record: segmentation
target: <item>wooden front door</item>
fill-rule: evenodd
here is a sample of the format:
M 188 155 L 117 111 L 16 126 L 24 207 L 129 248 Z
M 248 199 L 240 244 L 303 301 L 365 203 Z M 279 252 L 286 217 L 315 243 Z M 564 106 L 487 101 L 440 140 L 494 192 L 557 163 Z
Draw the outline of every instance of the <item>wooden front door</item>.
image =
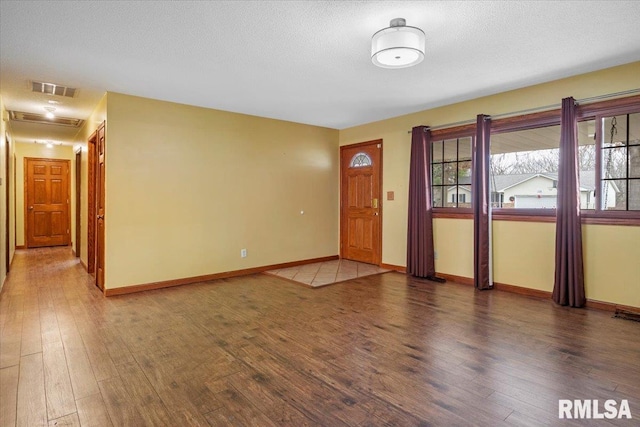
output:
M 98 129 L 97 136 L 96 159 L 96 212 L 97 210 L 96 220 L 96 283 L 99 288 L 104 290 L 104 259 L 105 253 L 104 249 L 105 239 L 105 230 L 104 226 L 105 216 L 105 129 L 104 124 Z
M 379 265 L 381 261 L 381 205 L 380 194 L 381 190 L 382 152 L 382 140 L 378 140 L 354 145 L 341 147 L 341 258 Z
M 69 176 L 70 162 L 66 160 L 60 160 L 25 158 L 26 178 L 26 215 L 27 247 L 64 246 L 69 245 Z

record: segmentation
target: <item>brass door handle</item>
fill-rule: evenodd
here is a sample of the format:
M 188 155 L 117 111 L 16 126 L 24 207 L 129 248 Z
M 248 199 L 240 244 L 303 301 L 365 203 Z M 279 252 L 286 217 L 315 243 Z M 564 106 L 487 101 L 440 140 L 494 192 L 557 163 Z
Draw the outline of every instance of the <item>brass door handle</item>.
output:
M 28 206 L 30 207 L 27 209 L 32 210 L 35 208 L 33 206 Z
M 378 216 L 379 214 L 380 213 L 376 212 L 375 211 L 374 216 Z

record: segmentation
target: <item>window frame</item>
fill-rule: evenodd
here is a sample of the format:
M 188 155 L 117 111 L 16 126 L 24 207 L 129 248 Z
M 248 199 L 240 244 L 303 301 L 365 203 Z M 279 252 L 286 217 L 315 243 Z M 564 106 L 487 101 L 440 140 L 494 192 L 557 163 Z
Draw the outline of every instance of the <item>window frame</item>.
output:
M 534 129 L 553 126 L 559 126 L 561 121 L 561 109 L 552 110 L 510 117 L 496 120 L 492 120 L 491 131 L 491 135 Z M 492 219 L 501 220 L 549 222 L 555 221 L 556 213 L 556 209 L 515 208 L 491 208 Z
M 472 150 L 476 135 L 476 125 L 474 124 L 459 126 L 443 129 L 439 129 L 431 131 L 431 141 L 429 149 L 433 155 L 433 143 L 452 139 L 471 138 Z M 432 213 L 434 218 L 473 218 L 473 208 L 457 207 L 436 207 L 432 206 Z M 432 158 L 429 168 L 430 177 L 433 177 L 432 170 L 433 160 Z M 433 199 L 433 183 L 431 183 L 429 190 Z M 473 170 L 473 154 L 472 156 L 472 172 Z M 472 196 L 474 190 L 471 184 Z M 460 160 L 456 159 L 457 163 Z
M 576 117 L 578 122 L 596 120 L 596 183 L 600 187 L 601 179 L 601 155 L 602 139 L 600 123 L 604 118 L 623 114 L 640 113 L 640 95 L 633 95 L 624 97 L 578 105 L 576 109 Z M 491 121 L 491 135 L 495 134 L 559 125 L 561 121 L 561 109 L 551 110 L 496 119 Z M 635 226 L 640 225 L 640 211 L 613 211 L 601 210 L 599 199 L 595 209 L 581 209 L 582 224 L 628 225 Z M 492 208 L 492 220 L 546 222 L 552 223 L 556 221 L 556 209 L 522 209 Z M 448 139 L 471 137 L 473 142 L 476 136 L 476 123 L 432 131 L 431 143 Z M 433 218 L 452 218 L 473 219 L 473 208 L 466 208 L 432 207 Z M 431 174 L 431 164 L 428 170 Z M 476 166 L 472 164 L 472 170 Z M 472 195 L 474 190 L 472 184 Z M 429 192 L 433 189 L 431 185 Z
M 578 108 L 579 117 L 578 121 L 595 120 L 595 127 L 596 139 L 595 143 L 596 157 L 596 169 L 595 173 L 598 192 L 596 195 L 597 202 L 594 209 L 585 210 L 581 210 L 581 215 L 583 218 L 583 223 L 621 225 L 640 225 L 640 210 L 603 210 L 601 204 L 598 193 L 601 193 L 602 173 L 602 149 L 606 136 L 602 131 L 602 124 L 605 119 L 614 116 L 624 115 L 636 113 L 640 113 L 640 95 L 617 99 L 586 105 L 582 108 Z M 629 179 L 627 174 L 625 181 Z

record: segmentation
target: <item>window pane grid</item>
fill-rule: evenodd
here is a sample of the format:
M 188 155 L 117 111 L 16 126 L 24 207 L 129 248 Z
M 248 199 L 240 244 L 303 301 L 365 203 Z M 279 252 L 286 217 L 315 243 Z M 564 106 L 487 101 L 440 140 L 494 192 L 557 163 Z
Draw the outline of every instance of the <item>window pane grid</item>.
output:
M 587 218 L 607 221 L 640 220 L 640 138 L 640 103 L 636 101 L 613 106 L 605 105 L 593 108 L 581 116 L 577 125 L 579 171 L 580 205 Z M 491 203 L 493 208 L 502 208 L 497 213 L 506 214 L 505 208 L 522 208 L 527 215 L 536 215 L 531 208 L 541 208 L 540 216 L 549 216 L 541 211 L 546 208 L 554 208 L 558 183 L 557 173 L 559 164 L 559 120 L 538 120 L 532 115 L 531 121 L 522 120 L 517 126 L 500 127 L 492 136 L 491 146 L 490 183 L 492 188 Z M 467 129 L 459 132 L 450 129 L 431 143 L 432 160 L 431 165 L 433 206 L 440 208 L 460 208 L 471 201 L 471 151 L 473 139 Z M 614 117 L 617 121 L 612 138 L 611 127 Z M 513 195 L 516 185 L 519 193 Z
M 640 113 L 635 114 L 626 114 L 603 118 L 602 123 L 602 129 L 601 160 L 602 164 L 601 175 L 601 191 L 600 210 L 605 210 L 627 211 L 640 210 Z
M 354 168 L 371 166 L 372 165 L 372 161 L 368 154 L 361 152 L 356 154 L 355 154 L 350 163 L 350 167 Z
M 432 203 L 433 207 L 471 208 L 471 179 L 470 175 L 471 167 L 470 155 L 471 145 L 471 137 L 460 138 L 435 141 L 431 144 L 432 154 L 431 174 L 432 178 Z

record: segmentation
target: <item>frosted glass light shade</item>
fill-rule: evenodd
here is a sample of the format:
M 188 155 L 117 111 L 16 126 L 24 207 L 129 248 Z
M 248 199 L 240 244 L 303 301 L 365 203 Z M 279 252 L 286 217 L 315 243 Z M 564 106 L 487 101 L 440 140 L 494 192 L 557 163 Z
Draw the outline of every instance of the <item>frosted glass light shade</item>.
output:
M 405 25 L 405 20 L 400 17 L 391 21 L 391 26 L 375 33 L 372 38 L 371 54 L 372 62 L 376 65 L 383 68 L 404 68 L 419 64 L 424 59 L 425 45 L 425 35 L 423 31 L 418 28 Z

